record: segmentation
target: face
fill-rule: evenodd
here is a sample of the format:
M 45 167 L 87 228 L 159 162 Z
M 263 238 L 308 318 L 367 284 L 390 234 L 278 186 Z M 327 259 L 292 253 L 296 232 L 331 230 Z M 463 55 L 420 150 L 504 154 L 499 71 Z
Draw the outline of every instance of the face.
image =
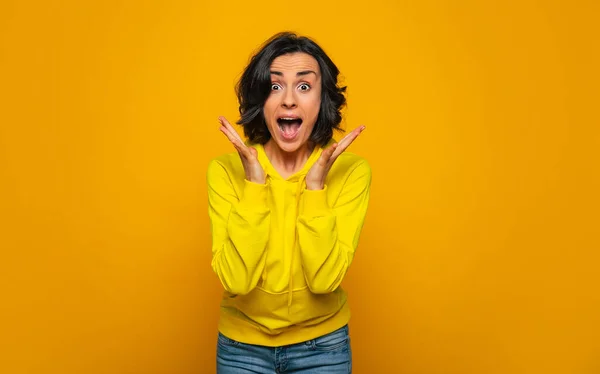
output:
M 308 147 L 308 142 L 318 116 L 321 102 L 321 74 L 318 62 L 311 55 L 304 53 L 294 53 L 280 56 L 273 60 L 270 68 L 271 76 L 271 92 L 263 107 L 263 111 L 267 126 L 272 137 L 268 142 L 272 142 L 285 152 L 294 152 L 303 147 Z

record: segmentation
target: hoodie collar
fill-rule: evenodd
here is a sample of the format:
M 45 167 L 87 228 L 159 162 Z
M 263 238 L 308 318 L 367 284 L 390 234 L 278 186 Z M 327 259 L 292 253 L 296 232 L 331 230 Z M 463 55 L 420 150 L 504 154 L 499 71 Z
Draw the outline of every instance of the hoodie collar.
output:
M 266 174 L 272 179 L 285 180 L 291 182 L 298 182 L 304 179 L 306 175 L 312 166 L 318 159 L 323 151 L 323 147 L 319 145 L 316 145 L 301 169 L 286 179 L 283 178 L 276 170 L 267 156 L 263 144 L 254 144 L 252 145 L 257 151 L 258 155 L 258 159 Z

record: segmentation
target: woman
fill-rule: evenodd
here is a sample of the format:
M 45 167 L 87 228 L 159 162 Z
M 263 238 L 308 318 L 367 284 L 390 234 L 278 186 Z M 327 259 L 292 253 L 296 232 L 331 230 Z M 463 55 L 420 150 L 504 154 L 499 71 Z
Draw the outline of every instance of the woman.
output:
M 363 158 L 345 151 L 366 127 L 360 126 L 338 142 L 333 140 L 333 129 L 340 129 L 341 110 L 345 103 L 345 88 L 338 85 L 338 68 L 313 40 L 290 33 L 280 33 L 269 39 L 248 64 L 237 87 L 241 119 L 237 123 L 243 125 L 246 142 L 241 139 L 227 120 L 220 116 L 220 129 L 237 151 L 213 159 L 209 165 L 207 175 L 213 258 L 212 267 L 224 287 L 219 324 L 217 363 L 217 373 L 351 373 L 351 349 L 347 326 L 350 314 L 345 291 L 339 287 L 353 259 L 367 210 L 371 177 L 370 167 Z

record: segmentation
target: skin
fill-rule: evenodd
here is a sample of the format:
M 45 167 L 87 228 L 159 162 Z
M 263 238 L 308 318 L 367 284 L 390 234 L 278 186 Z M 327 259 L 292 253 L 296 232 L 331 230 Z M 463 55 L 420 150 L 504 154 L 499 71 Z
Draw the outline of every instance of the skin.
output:
M 318 116 L 321 100 L 321 74 L 318 63 L 313 57 L 305 53 L 293 53 L 277 57 L 271 64 L 271 93 L 263 108 L 265 119 L 271 138 L 264 146 L 266 154 L 273 166 L 284 179 L 301 169 L 312 152 L 314 145 L 309 139 Z M 338 156 L 346 150 L 365 128 L 365 126 L 359 126 L 338 142 L 325 149 L 306 175 L 306 189 L 311 190 L 320 190 L 324 188 L 326 176 Z M 225 117 L 221 116 L 219 120 L 221 125 L 219 129 L 227 137 L 239 154 L 248 180 L 255 183 L 264 184 L 267 178 L 257 158 L 256 149 L 247 146 Z M 276 119 L 289 116 L 302 118 L 302 123 L 296 135 L 291 139 L 284 137 Z

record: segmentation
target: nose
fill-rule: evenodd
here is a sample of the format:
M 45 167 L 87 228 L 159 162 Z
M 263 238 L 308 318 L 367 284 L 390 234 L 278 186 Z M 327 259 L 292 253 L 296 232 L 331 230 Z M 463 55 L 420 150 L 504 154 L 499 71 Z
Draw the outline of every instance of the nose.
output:
M 282 106 L 287 109 L 294 108 L 296 107 L 296 99 L 293 90 L 286 90 L 282 101 Z

